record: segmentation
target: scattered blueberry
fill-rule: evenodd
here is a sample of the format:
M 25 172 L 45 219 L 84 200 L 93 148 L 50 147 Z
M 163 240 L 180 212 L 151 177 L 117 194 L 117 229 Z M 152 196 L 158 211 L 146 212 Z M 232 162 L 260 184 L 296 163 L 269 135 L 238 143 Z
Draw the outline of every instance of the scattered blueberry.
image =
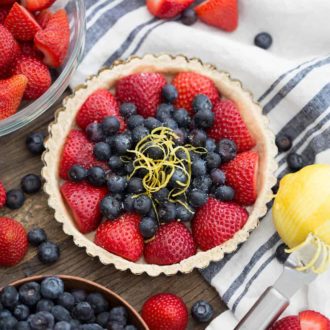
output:
M 100 210 L 103 216 L 108 219 L 114 219 L 118 217 L 120 215 L 122 206 L 121 207 L 121 203 L 113 196 L 105 196 L 100 203 Z
M 64 291 L 64 284 L 62 280 L 60 278 L 56 277 L 47 277 L 42 281 L 40 286 L 41 288 L 41 293 L 44 298 L 52 299 L 56 299 L 59 298 Z
M 261 48 L 266 49 L 270 48 L 270 47 L 272 44 L 272 38 L 270 34 L 266 32 L 262 32 L 258 34 L 255 37 L 254 41 L 255 45 Z
M 33 306 L 37 304 L 37 303 L 41 298 L 40 289 L 41 291 L 40 284 L 36 282 L 29 282 L 24 284 L 19 288 L 19 298 L 22 303 L 29 306 Z
M 304 157 L 302 155 L 295 153 L 290 153 L 287 157 L 287 161 L 289 169 L 294 172 L 298 171 L 303 168 L 306 164 Z
M 225 178 L 225 173 L 219 169 L 214 169 L 210 172 L 210 176 L 213 184 L 216 185 L 221 185 L 225 184 L 226 176 Z
M 208 110 L 203 110 L 205 111 L 200 111 L 195 114 L 194 119 L 195 126 L 198 128 L 205 129 L 212 127 L 214 123 L 214 114 L 213 112 Z
M 144 126 L 150 131 L 151 131 L 156 128 L 161 126 L 162 124 L 159 120 L 153 117 L 149 117 L 144 120 Z
M 94 312 L 91 306 L 88 302 L 79 302 L 73 309 L 72 313 L 74 318 L 78 319 L 80 321 L 88 321 L 93 318 L 94 314 Z
M 13 209 L 19 209 L 23 205 L 25 201 L 25 197 L 23 191 L 19 189 L 14 189 L 7 191 L 6 198 L 6 204 L 8 208 Z
M 54 326 L 54 318 L 52 314 L 48 312 L 43 311 L 35 313 L 29 316 L 28 321 L 29 325 L 32 330 L 39 330 L 52 329 Z
M 123 117 L 127 119 L 128 118 L 136 114 L 137 110 L 135 104 L 131 103 L 122 103 L 120 107 L 120 113 Z
M 93 309 L 96 314 L 107 311 L 109 308 L 109 303 L 101 293 L 95 292 L 97 293 L 90 293 L 87 297 L 87 302 L 91 305 Z
M 19 295 L 16 288 L 12 286 L 8 286 L 4 288 L 3 288 L 1 292 L 1 301 L 2 305 L 6 308 L 11 308 L 15 307 L 18 302 L 19 298 Z
M 223 201 L 231 201 L 234 199 L 235 193 L 234 189 L 232 187 L 224 185 L 220 186 L 215 190 L 215 197 L 220 200 Z
M 99 186 L 103 186 L 106 182 L 106 176 L 105 172 L 102 167 L 96 166 L 92 166 L 87 172 L 87 177 L 88 181 L 91 185 L 99 187 Z
M 284 152 L 289 150 L 292 146 L 292 139 L 288 136 L 284 134 L 281 134 L 277 136 L 275 140 L 276 145 L 278 148 L 279 152 Z
M 150 132 L 149 131 L 147 128 L 141 125 L 136 127 L 132 130 L 132 135 L 133 143 L 135 143 L 135 144 L 141 140 L 148 135 L 149 135 Z
M 99 123 L 94 122 L 89 124 L 88 125 L 85 130 L 86 134 L 88 138 L 91 142 L 99 142 L 103 140 L 104 138 L 103 130 L 102 129 L 102 125 Z
M 221 163 L 221 159 L 220 155 L 214 152 L 208 152 L 208 153 L 205 158 L 206 162 L 207 169 L 210 170 L 214 169 L 219 167 Z
M 83 167 L 79 165 L 74 165 L 69 169 L 68 173 L 69 179 L 75 182 L 79 182 L 83 180 L 87 177 L 87 170 Z
M 227 139 L 223 139 L 219 141 L 216 152 L 221 156 L 221 161 L 223 162 L 227 162 L 235 158 L 237 154 L 237 147 L 234 141 Z
M 208 322 L 212 319 L 214 311 L 213 312 L 213 307 L 207 302 L 203 300 L 199 300 L 192 306 L 191 313 L 194 319 L 199 322 Z
M 112 193 L 114 194 L 117 193 L 121 193 L 126 189 L 127 185 L 127 181 L 126 177 L 117 175 L 111 175 L 107 181 L 108 190 Z
M 174 120 L 176 121 L 180 128 L 181 127 L 185 128 L 189 127 L 190 123 L 191 123 L 191 119 L 187 110 L 181 108 L 174 111 L 173 116 Z
M 179 221 L 180 220 L 184 222 L 188 222 L 191 221 L 195 214 L 195 212 L 193 208 L 189 207 L 189 209 L 188 209 L 182 205 L 178 203 L 176 206 L 176 217 Z
M 158 206 L 157 212 L 158 210 L 158 215 L 161 221 L 166 222 L 170 222 L 175 220 L 176 218 L 176 205 L 173 203 L 167 202 L 165 202 L 161 204 Z
M 32 228 L 28 233 L 28 240 L 30 244 L 34 246 L 38 246 L 39 245 L 47 240 L 47 235 L 43 228 Z
M 96 159 L 102 161 L 106 161 L 110 158 L 111 154 L 111 148 L 109 144 L 105 142 L 100 142 L 96 143 L 93 149 L 93 153 Z
M 191 166 L 192 176 L 195 177 L 204 176 L 207 172 L 206 166 L 206 162 L 202 159 L 200 158 L 193 161 Z
M 125 154 L 132 146 L 132 139 L 128 134 L 122 133 L 124 134 L 117 135 L 115 138 L 114 143 L 116 151 L 121 155 Z M 131 118 L 134 117 L 133 115 Z
M 197 15 L 194 9 L 190 8 L 189 8 L 185 10 L 184 10 L 181 15 L 181 22 L 185 25 L 189 26 L 194 24 L 197 20 Z
M 158 225 L 156 220 L 150 217 L 143 217 L 140 222 L 139 227 L 141 234 L 142 235 L 144 239 L 148 239 L 154 236 L 158 228 Z
M 77 303 L 85 301 L 87 297 L 87 292 L 86 294 L 85 290 L 81 289 L 75 289 L 71 291 L 71 293 L 73 296 L 75 300 L 76 305 Z
M 131 115 L 127 120 L 127 125 L 130 130 L 133 130 L 135 127 L 142 126 L 144 122 L 144 118 L 140 115 Z
M 199 207 L 205 204 L 208 198 L 206 193 L 201 190 L 197 189 L 193 189 L 189 192 L 188 196 L 188 200 L 193 207 Z
M 25 176 L 24 176 L 21 181 L 21 187 L 24 192 L 29 194 L 33 194 L 39 192 L 41 188 L 42 185 L 40 176 L 33 174 L 29 174 Z
M 105 136 L 110 136 L 115 134 L 119 131 L 120 127 L 120 123 L 118 119 L 114 116 L 109 116 L 105 118 L 104 119 L 101 124 L 103 132 Z
M 208 152 L 214 152 L 216 149 L 216 144 L 215 140 L 211 138 L 207 138 L 206 142 L 205 143 L 205 148 L 206 148 Z
M 163 103 L 159 105 L 157 109 L 156 118 L 162 122 L 167 118 L 171 118 L 174 112 L 174 108 L 173 105 L 164 103 Z
M 44 141 L 45 137 L 44 133 L 40 132 L 33 132 L 29 134 L 28 134 L 26 138 L 26 144 L 27 148 L 31 153 L 35 155 L 39 155 L 45 150 L 44 145 Z
M 52 307 L 51 312 L 57 322 L 60 321 L 70 321 L 71 318 L 70 313 L 67 309 L 60 305 L 56 305 Z
M 169 84 L 164 85 L 162 89 L 162 96 L 165 101 L 165 102 L 169 103 L 173 103 L 178 97 L 178 92 L 175 86 L 171 84 L 167 83 Z
M 132 177 L 129 181 L 128 183 L 127 190 L 130 193 L 137 194 L 141 193 L 145 191 L 142 181 L 142 179 L 137 177 Z
M 134 201 L 134 210 L 138 213 L 142 215 L 146 215 L 150 210 L 152 206 L 152 202 L 150 198 L 146 195 L 141 195 L 137 197 L 136 197 Z
M 199 94 L 194 97 L 192 105 L 193 109 L 196 113 L 202 111 L 212 111 L 212 107 L 213 107 L 211 100 L 206 95 L 202 94 Z
M 275 255 L 278 261 L 282 263 L 285 263 L 288 258 L 290 254 L 284 251 L 289 247 L 285 246 L 287 245 L 283 243 L 279 245 L 278 246 L 276 250 Z
M 53 306 L 54 306 L 54 302 L 52 300 L 48 299 L 43 299 L 39 300 L 36 306 L 36 310 L 37 312 L 44 311 L 50 312 Z
M 57 262 L 60 256 L 60 250 L 58 245 L 52 242 L 48 241 L 47 241 L 45 242 L 44 242 L 38 246 L 38 257 L 40 261 L 44 264 L 51 264 Z
M 188 138 L 191 144 L 196 147 L 204 147 L 207 137 L 207 135 L 205 131 L 200 129 L 194 129 L 189 133 Z

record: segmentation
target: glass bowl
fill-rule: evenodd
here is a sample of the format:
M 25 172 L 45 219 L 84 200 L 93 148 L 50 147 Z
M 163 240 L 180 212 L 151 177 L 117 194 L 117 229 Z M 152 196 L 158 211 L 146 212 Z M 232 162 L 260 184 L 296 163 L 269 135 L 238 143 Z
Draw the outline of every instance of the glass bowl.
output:
M 55 10 L 62 8 L 66 9 L 69 18 L 71 34 L 68 54 L 62 66 L 57 71 L 58 76 L 53 82 L 50 88 L 40 97 L 35 101 L 24 104 L 17 113 L 3 120 L 0 120 L 0 137 L 13 132 L 25 126 L 37 118 L 52 106 L 61 96 L 69 84 L 70 80 L 76 69 L 82 57 L 84 48 L 86 28 L 85 23 L 85 5 L 84 0 L 57 0 L 50 9 Z

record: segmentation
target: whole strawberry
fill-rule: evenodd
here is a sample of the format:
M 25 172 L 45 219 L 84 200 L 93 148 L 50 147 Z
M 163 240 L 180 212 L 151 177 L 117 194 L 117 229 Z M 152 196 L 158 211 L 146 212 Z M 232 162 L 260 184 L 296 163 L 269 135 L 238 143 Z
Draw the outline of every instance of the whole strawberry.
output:
M 232 238 L 236 232 L 240 230 L 245 224 L 248 218 L 248 214 L 245 209 L 234 203 L 228 203 L 222 202 L 213 198 L 209 198 L 206 204 L 203 205 L 196 213 L 192 223 L 192 231 L 194 239 L 199 248 L 205 251 L 213 248 Z
M 28 241 L 26 232 L 24 228 L 20 223 L 15 220 L 5 217 L 0 217 L 0 266 L 12 266 L 17 264 L 23 259 L 27 252 L 28 248 Z
M 218 100 L 219 96 L 218 92 L 213 81 L 205 76 L 192 72 L 179 72 L 174 78 L 172 83 L 176 88 L 179 94 L 176 103 L 176 108 L 185 108 L 192 115 L 192 103 L 195 96 L 199 94 L 203 94 L 209 97 L 213 105 Z
M 100 225 L 95 236 L 95 244 L 103 248 L 108 251 L 131 261 L 137 261 L 143 255 L 143 239 L 138 228 L 141 217 L 139 215 L 132 213 L 127 213 L 112 221 L 109 220 Z
M 223 138 L 227 138 L 233 140 L 237 146 L 239 152 L 247 151 L 253 148 L 256 144 L 256 142 L 250 133 L 237 107 L 233 101 L 229 100 L 219 100 L 214 106 L 213 111 L 215 115 L 214 125 L 208 130 L 208 133 L 211 138 L 218 140 Z
M 0 182 L 0 208 L 4 207 L 6 203 L 6 191 L 1 181 Z
M 145 72 L 143 73 L 138 73 L 127 76 L 119 80 L 116 87 L 116 95 L 118 99 L 121 103 L 127 102 L 134 103 L 137 108 L 137 112 L 144 117 L 155 116 L 157 107 L 160 103 L 161 99 L 161 92 L 162 88 L 166 83 L 165 77 L 159 73 L 151 73 Z
M 63 197 L 70 209 L 77 227 L 80 232 L 84 234 L 88 233 L 96 229 L 99 224 L 101 220 L 101 215 L 99 205 L 100 201 L 103 199 L 107 192 L 106 188 L 93 187 L 84 182 L 80 183 L 65 182 L 60 189 Z
M 148 299 L 144 304 L 142 308 L 142 317 L 147 324 L 150 330 L 184 330 L 187 328 L 188 320 L 188 313 L 187 308 L 185 304 L 180 297 L 173 294 L 167 293 L 163 293 L 152 296 Z
M 285 317 L 273 324 L 268 330 L 302 330 L 302 328 L 300 326 L 300 322 L 298 317 L 296 316 L 289 316 Z
M 327 317 L 320 313 L 312 310 L 307 310 L 300 312 L 299 315 L 300 326 L 302 330 L 330 330 L 330 321 Z
M 157 1 L 153 0 L 147 0 L 146 4 L 149 11 L 152 14 L 156 17 L 161 18 L 171 18 L 176 16 L 191 5 L 194 1 L 195 0 L 161 0 Z
M 144 251 L 144 256 L 147 263 L 151 264 L 164 265 L 168 265 L 177 263 L 195 254 L 196 254 L 196 247 L 192 236 L 190 232 L 185 225 L 176 221 L 168 224 L 162 225 L 156 234 L 154 239 L 150 242 L 146 243 Z

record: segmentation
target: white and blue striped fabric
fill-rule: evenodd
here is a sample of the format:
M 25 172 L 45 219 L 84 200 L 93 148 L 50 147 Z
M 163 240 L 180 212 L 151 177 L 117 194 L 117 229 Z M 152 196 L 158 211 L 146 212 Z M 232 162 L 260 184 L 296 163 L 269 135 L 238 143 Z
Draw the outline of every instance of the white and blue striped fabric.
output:
M 293 138 L 293 151 L 303 154 L 309 163 L 318 162 L 330 162 L 330 25 L 329 20 L 330 4 L 329 0 L 262 0 L 239 0 L 240 22 L 239 27 L 234 33 L 227 33 L 199 22 L 188 28 L 176 20 L 166 21 L 154 19 L 146 9 L 144 0 L 85 0 L 87 11 L 87 34 L 85 55 L 71 83 L 73 87 L 105 65 L 109 65 L 118 58 L 125 58 L 133 54 L 158 53 L 185 54 L 216 65 L 220 69 L 230 72 L 232 77 L 240 79 L 246 88 L 251 90 L 263 107 L 265 115 L 269 117 L 271 127 L 275 134 L 285 133 Z M 280 240 L 272 225 L 270 211 L 247 242 L 240 247 L 238 251 L 211 265 L 201 272 L 206 280 L 215 287 L 230 310 L 214 320 L 207 329 L 232 329 L 237 321 L 243 316 L 268 285 L 274 284 L 283 267 L 274 259 L 275 250 Z M 293 299 L 287 313 L 295 313 L 303 308 L 313 308 L 330 317 L 330 272 L 322 275 L 308 287 L 300 291 Z M 273 36 L 273 46 L 266 51 L 252 45 L 254 36 L 261 31 L 268 31 Z M 279 164 L 278 177 L 283 176 L 287 171 L 285 153 L 277 157 Z

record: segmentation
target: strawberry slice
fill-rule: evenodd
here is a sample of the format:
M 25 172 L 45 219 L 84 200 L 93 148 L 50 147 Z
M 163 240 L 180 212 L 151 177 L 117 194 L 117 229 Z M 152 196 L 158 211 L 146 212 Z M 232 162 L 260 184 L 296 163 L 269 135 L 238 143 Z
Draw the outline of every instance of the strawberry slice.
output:
M 147 0 L 146 4 L 148 9 L 153 16 L 160 18 L 171 18 L 176 16 L 191 5 L 194 1 L 195 0 Z
M 141 217 L 138 214 L 131 213 L 124 214 L 114 221 L 107 221 L 100 225 L 95 236 L 95 244 L 103 248 L 108 251 L 131 261 L 137 261 L 142 256 L 143 250 L 143 239 L 138 228 Z
M 44 63 L 49 66 L 56 68 L 62 65 L 68 51 L 70 38 L 70 29 L 67 15 L 64 9 L 61 9 L 54 14 L 50 19 L 47 24 L 45 29 L 40 31 L 36 34 L 34 39 L 36 48 L 42 52 L 45 56 Z
M 301 330 L 330 330 L 330 320 L 322 314 L 315 311 L 309 310 L 305 310 L 307 311 L 300 312 L 299 315 Z
M 9 30 L 2 25 L 0 23 L 0 55 L 1 53 L 0 60 L 0 69 L 8 69 L 8 65 L 9 67 L 13 60 L 13 59 L 17 54 L 17 44 Z
M 29 11 L 32 12 L 39 11 L 47 8 L 51 6 L 56 0 L 21 0 L 22 5 Z
M 101 188 L 97 187 L 93 187 L 89 185 L 85 182 L 81 183 L 65 182 L 60 188 L 62 195 L 69 207 L 73 215 L 74 220 L 79 231 L 84 234 L 91 232 L 95 230 L 99 224 L 101 220 L 101 215 L 99 205 L 100 202 L 104 197 L 107 193 L 107 189 L 104 187 Z
M 41 60 L 43 58 L 43 54 L 39 52 L 39 51 L 35 49 L 34 45 L 32 42 L 26 41 L 28 42 L 20 42 L 19 44 L 21 55 L 31 56 L 33 57 Z
M 41 27 L 43 29 L 45 29 L 48 24 L 48 23 L 53 15 L 53 13 L 46 9 L 45 9 L 35 15 L 35 17 L 38 23 Z
M 4 80 L 0 80 L 0 120 L 4 119 L 14 114 L 17 110 L 19 106 L 28 82 L 28 79 L 23 75 L 15 75 L 10 78 Z
M 3 24 L 10 10 L 10 7 L 0 7 L 0 24 Z
M 227 138 L 233 140 L 237 146 L 239 152 L 247 151 L 253 148 L 256 144 L 256 142 L 250 133 L 237 107 L 233 101 L 229 100 L 220 100 L 214 105 L 213 110 L 215 117 L 214 124 L 208 131 L 209 136 L 214 139 L 217 140 L 224 138 Z
M 236 29 L 238 25 L 238 5 L 237 0 L 207 0 L 195 8 L 195 10 L 199 18 L 207 24 L 211 25 L 230 32 Z
M 299 318 L 296 316 L 289 316 L 285 317 L 275 323 L 269 328 L 266 330 L 302 330 L 302 328 L 300 326 Z
M 226 181 L 228 185 L 232 187 L 235 191 L 235 196 L 234 198 L 236 202 L 242 205 L 250 205 L 254 203 L 257 197 L 258 164 L 259 158 L 258 153 L 253 151 L 249 151 L 238 154 L 233 160 L 228 163 L 221 166 L 221 168 L 224 172 L 226 177 Z
M 32 15 L 22 6 L 15 2 L 5 20 L 4 24 L 7 28 L 17 40 L 27 41 L 32 40 L 36 34 L 41 28 Z

